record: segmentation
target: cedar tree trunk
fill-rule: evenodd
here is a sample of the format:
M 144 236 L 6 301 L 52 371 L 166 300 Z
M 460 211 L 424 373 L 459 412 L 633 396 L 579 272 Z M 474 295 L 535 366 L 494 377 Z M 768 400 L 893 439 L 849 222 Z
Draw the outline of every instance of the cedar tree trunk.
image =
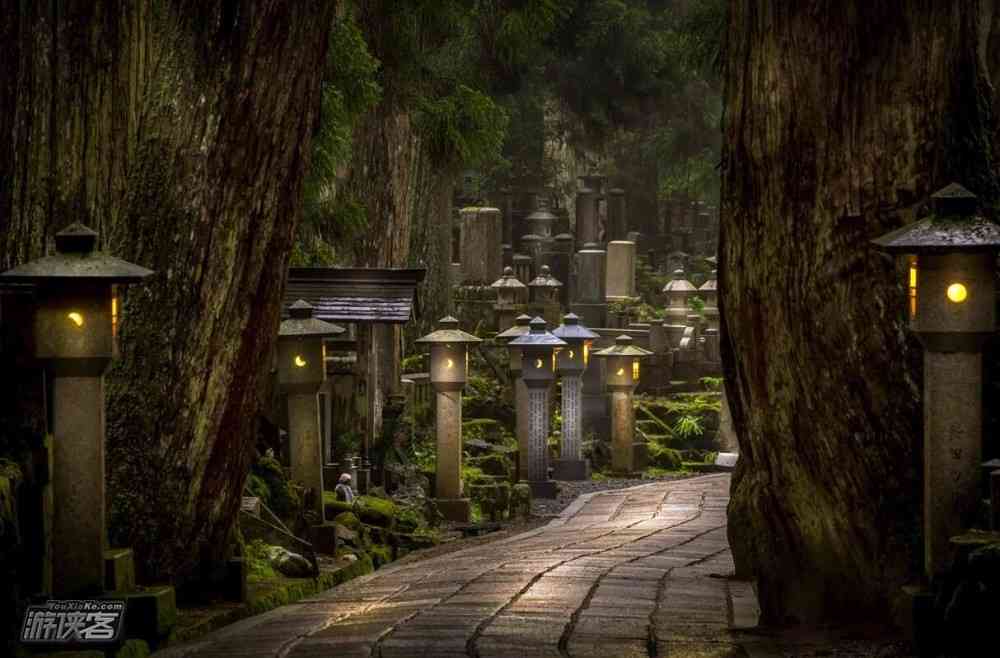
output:
M 906 331 L 903 274 L 872 248 L 868 241 L 913 219 L 912 205 L 952 180 L 968 186 L 988 204 L 998 200 L 993 164 L 993 101 L 988 62 L 993 2 L 850 0 L 730 0 L 725 62 L 723 205 L 720 272 L 727 390 L 742 455 L 733 480 L 729 531 L 738 571 L 756 577 L 765 622 L 883 617 L 902 583 L 920 570 L 921 347 Z
M 0 270 L 42 255 L 54 232 L 77 220 L 101 231 L 103 248 L 157 271 L 152 281 L 129 292 L 123 303 L 122 358 L 108 377 L 108 472 L 113 544 L 133 546 L 144 578 L 185 578 L 200 561 L 220 558 L 238 512 L 243 485 L 253 451 L 259 397 L 271 367 L 283 285 L 317 111 L 320 80 L 335 3 L 319 1 L 233 0 L 207 3 L 190 0 L 4 2 L 0 31 L 0 141 L 6 145 L 0 154 Z

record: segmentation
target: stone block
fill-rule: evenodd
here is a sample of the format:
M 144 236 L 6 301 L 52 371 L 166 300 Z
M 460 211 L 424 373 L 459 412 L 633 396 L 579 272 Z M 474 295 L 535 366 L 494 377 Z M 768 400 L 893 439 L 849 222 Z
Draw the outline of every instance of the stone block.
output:
M 146 586 L 136 591 L 119 591 L 106 593 L 105 597 L 111 599 L 121 599 L 126 601 L 125 626 L 125 637 L 156 641 L 167 636 L 177 623 L 176 595 L 173 586 Z
M 471 517 L 470 500 L 466 498 L 459 498 L 445 499 L 440 498 L 434 499 L 439 511 L 446 520 L 461 523 L 468 523 Z
M 582 459 L 557 459 L 553 461 L 553 476 L 554 480 L 573 481 L 590 480 L 590 464 L 588 460 Z
M 128 591 L 134 589 L 136 582 L 135 578 L 134 555 L 132 549 L 109 549 L 104 552 L 105 566 L 105 590 L 110 591 Z
M 558 491 L 558 484 L 553 480 L 539 480 L 537 481 L 529 481 L 528 484 L 531 490 L 532 496 L 536 498 L 553 499 L 557 497 Z
M 336 555 L 338 543 L 337 531 L 338 525 L 334 523 L 317 524 L 310 527 L 309 536 L 311 542 L 316 552 L 329 555 Z
M 227 561 L 224 577 L 221 584 L 222 594 L 226 601 L 246 602 L 248 598 L 247 577 L 247 570 L 245 562 L 242 557 L 234 557 Z

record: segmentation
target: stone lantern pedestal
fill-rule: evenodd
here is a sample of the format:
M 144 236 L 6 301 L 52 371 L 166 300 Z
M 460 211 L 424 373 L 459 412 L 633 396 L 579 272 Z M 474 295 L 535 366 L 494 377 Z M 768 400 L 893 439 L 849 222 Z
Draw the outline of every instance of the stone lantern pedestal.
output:
M 0 274 L 0 283 L 29 283 L 35 285 L 36 307 L 34 322 L 35 356 L 44 362 L 52 379 L 50 408 L 52 441 L 51 483 L 54 500 L 51 533 L 51 557 L 52 594 L 61 598 L 102 593 L 105 585 L 105 552 L 107 548 L 105 486 L 105 404 L 104 373 L 117 351 L 117 336 L 121 310 L 116 286 L 135 283 L 151 275 L 152 271 L 96 251 L 98 233 L 80 224 L 73 224 L 55 236 L 56 253 Z
M 932 582 L 949 568 L 949 539 L 969 527 L 977 511 L 982 441 L 982 348 L 995 331 L 995 264 L 1000 245 L 1000 226 L 977 215 L 977 198 L 959 185 L 952 184 L 932 196 L 933 215 L 874 240 L 877 246 L 888 253 L 909 255 L 909 305 L 910 327 L 924 346 L 924 528 L 925 575 Z
M 651 352 L 633 345 L 631 336 L 624 335 L 616 337 L 615 345 L 596 352 L 594 356 L 605 360 L 606 372 L 606 386 L 611 398 L 612 467 L 614 472 L 622 474 L 633 474 L 636 470 L 634 428 L 635 423 L 633 404 L 633 395 L 640 378 L 640 359 L 650 356 Z
M 544 319 L 536 318 L 531 321 L 529 332 L 511 341 L 510 346 L 521 349 L 522 377 L 528 393 L 528 452 L 520 458 L 525 464 L 527 482 L 531 488 L 533 496 L 541 498 L 554 498 L 557 493 L 556 483 L 548 477 L 548 439 L 550 424 L 549 392 L 555 376 L 555 351 L 566 346 L 565 342 L 546 331 Z
M 443 516 L 448 520 L 466 523 L 470 520 L 470 501 L 464 494 L 461 478 L 462 448 L 462 392 L 468 376 L 468 346 L 481 342 L 478 338 L 460 330 L 456 318 L 446 317 L 440 321 L 438 330 L 419 339 L 415 343 L 431 345 L 431 383 L 435 391 L 437 459 L 435 478 L 435 501 Z
M 515 325 L 509 329 L 497 335 L 497 340 L 502 342 L 507 343 L 509 355 L 509 369 L 514 388 L 515 422 L 515 430 L 518 447 L 518 464 L 516 479 L 528 481 L 527 464 L 527 456 L 529 452 L 528 440 L 528 390 L 521 376 L 522 372 L 522 357 L 521 348 L 508 344 L 513 340 L 530 332 L 531 317 L 527 315 L 521 315 L 515 319 Z
M 568 344 L 557 355 L 557 368 L 562 380 L 562 437 L 560 457 L 553 463 L 555 480 L 586 480 L 590 478 L 590 462 L 582 458 L 583 382 L 582 377 L 589 363 L 589 353 L 592 342 L 598 335 L 578 323 L 580 319 L 572 313 L 565 316 L 563 323 L 551 333 Z
M 345 332 L 343 328 L 313 317 L 314 308 L 303 300 L 297 300 L 289 309 L 289 318 L 280 324 L 278 344 L 278 381 L 287 397 L 290 475 L 292 480 L 301 484 L 311 493 L 313 511 L 317 514 L 320 526 L 325 520 L 323 469 L 324 464 L 322 444 L 318 391 L 326 379 L 326 371 L 324 339 Z

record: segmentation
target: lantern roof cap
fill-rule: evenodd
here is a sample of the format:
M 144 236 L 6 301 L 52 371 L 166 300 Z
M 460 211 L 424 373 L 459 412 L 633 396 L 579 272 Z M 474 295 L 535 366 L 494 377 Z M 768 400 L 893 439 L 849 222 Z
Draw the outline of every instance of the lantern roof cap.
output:
M 567 345 L 567 343 L 546 330 L 546 323 L 544 319 L 537 317 L 531 320 L 529 331 L 510 342 L 510 345 L 525 347 L 534 347 L 553 348 Z
M 563 284 L 551 274 L 551 271 L 548 265 L 543 265 L 540 270 L 540 274 L 527 285 L 530 287 L 553 287 L 551 288 L 561 287 Z
M 135 283 L 153 274 L 151 270 L 95 250 L 99 233 L 79 223 L 73 223 L 55 235 L 56 254 L 34 260 L 0 274 L 0 283 L 53 283 L 65 280 L 96 281 L 109 284 L 120 283 Z
M 880 250 L 890 253 L 928 253 L 1000 251 L 1000 225 L 978 214 L 978 198 L 958 183 L 952 183 L 931 196 L 932 215 L 871 240 Z
M 678 269 L 673 272 L 673 279 L 667 283 L 661 291 L 667 293 L 674 292 L 694 292 L 698 290 L 692 283 L 685 278 L 685 273 L 683 269 Z
M 555 220 L 557 216 L 550 211 L 547 205 L 540 205 L 528 215 L 526 219 L 530 221 L 540 219 Z
M 281 322 L 279 329 L 279 338 L 331 337 L 345 332 L 345 328 L 313 317 L 314 307 L 306 301 L 299 299 L 289 307 L 289 318 Z
M 429 334 L 417 339 L 414 343 L 432 344 L 455 343 L 475 344 L 481 342 L 480 338 L 459 329 L 459 321 L 455 318 L 451 316 L 447 316 L 439 321 L 439 328 Z
M 530 323 L 532 318 L 525 313 L 515 318 L 515 325 L 502 332 L 497 334 L 496 338 L 502 341 L 510 340 L 526 334 L 530 331 Z
M 700 291 L 717 291 L 717 270 L 713 270 L 709 279 L 699 287 Z
M 592 353 L 593 356 L 605 358 L 612 357 L 637 357 L 641 358 L 653 355 L 655 353 L 635 345 L 634 346 L 632 337 L 628 335 L 618 335 L 615 340 L 615 344 L 606 348 Z
M 622 188 L 618 187 L 614 187 L 609 190 L 609 194 L 618 196 L 623 195 L 625 194 L 625 190 Z
M 518 289 L 527 287 L 523 283 L 518 280 L 514 274 L 513 268 L 509 266 L 504 268 L 501 278 L 491 284 L 491 288 L 514 288 Z
M 561 233 L 554 236 L 552 240 L 559 241 L 572 241 L 575 239 L 573 235 L 569 233 Z
M 593 242 L 588 242 L 583 245 L 581 252 L 595 252 L 604 253 L 604 251 L 599 243 Z
M 551 333 L 555 336 L 561 339 L 571 339 L 586 340 L 598 338 L 599 335 L 590 330 L 579 322 L 579 316 L 573 313 L 568 313 L 563 318 L 563 324 L 553 330 Z

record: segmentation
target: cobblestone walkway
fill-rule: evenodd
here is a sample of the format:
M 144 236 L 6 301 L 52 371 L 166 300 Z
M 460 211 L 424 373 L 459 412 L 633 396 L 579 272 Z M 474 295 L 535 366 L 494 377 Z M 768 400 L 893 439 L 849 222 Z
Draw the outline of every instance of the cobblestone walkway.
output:
M 745 656 L 729 629 L 756 625 L 758 607 L 750 584 L 724 578 L 734 570 L 725 531 L 730 476 L 724 474 L 654 484 L 582 497 L 550 524 L 530 532 L 463 551 L 385 569 L 314 597 L 228 627 L 189 645 L 167 651 L 173 656 L 321 657 L 499 656 L 608 657 L 655 656 Z

